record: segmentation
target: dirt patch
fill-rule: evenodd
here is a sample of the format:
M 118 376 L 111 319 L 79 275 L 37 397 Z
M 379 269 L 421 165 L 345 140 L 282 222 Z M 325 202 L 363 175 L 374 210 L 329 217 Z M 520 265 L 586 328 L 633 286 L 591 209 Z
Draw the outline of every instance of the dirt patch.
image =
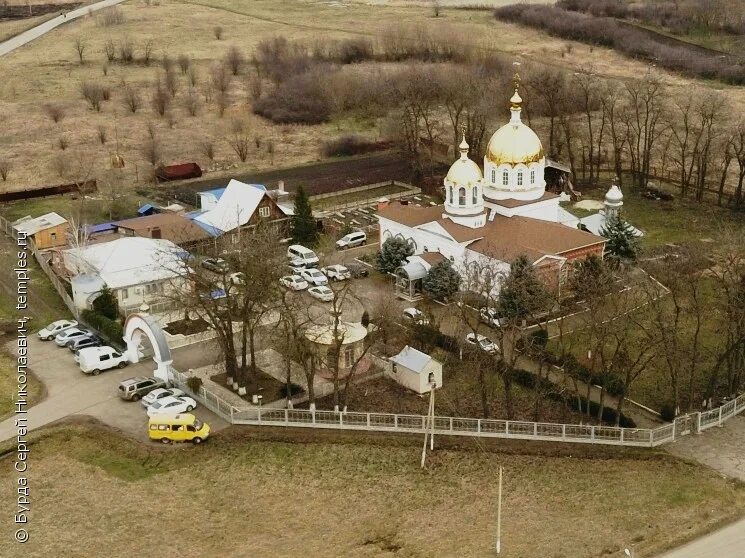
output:
M 194 320 L 187 320 L 183 319 L 168 323 L 166 327 L 162 329 L 171 335 L 190 335 L 207 331 L 209 328 L 209 324 L 203 319 L 199 318 Z

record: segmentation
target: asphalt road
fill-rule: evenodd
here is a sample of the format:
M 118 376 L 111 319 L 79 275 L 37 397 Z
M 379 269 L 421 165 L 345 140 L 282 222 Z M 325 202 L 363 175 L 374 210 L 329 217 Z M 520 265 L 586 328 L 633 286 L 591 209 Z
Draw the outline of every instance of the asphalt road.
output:
M 77 19 L 95 11 L 113 6 L 121 3 L 125 0 L 101 0 L 103 1 L 86 6 L 81 7 L 51 19 L 18 35 L 4 42 L 0 43 L 0 56 L 3 56 L 40 37 L 59 26 L 70 21 Z
M 658 557 L 659 558 L 734 558 L 745 557 L 745 519 L 692 542 L 675 550 Z

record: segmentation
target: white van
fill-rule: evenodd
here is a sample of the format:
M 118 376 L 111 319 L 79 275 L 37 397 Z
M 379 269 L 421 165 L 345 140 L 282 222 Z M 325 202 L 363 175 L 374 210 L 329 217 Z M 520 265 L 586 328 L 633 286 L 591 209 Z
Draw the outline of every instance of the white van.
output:
M 128 358 L 109 346 L 102 347 L 88 347 L 80 350 L 77 355 L 76 359 L 83 373 L 97 375 L 102 371 L 116 367 L 121 368 L 125 367 L 128 363 Z
M 288 247 L 287 254 L 288 258 L 292 261 L 302 262 L 303 265 L 310 268 L 315 267 L 319 262 L 317 255 L 311 250 L 301 245 L 292 245 Z
M 363 245 L 367 243 L 366 233 L 359 231 L 353 232 L 346 235 L 336 242 L 336 247 L 341 250 L 355 247 Z

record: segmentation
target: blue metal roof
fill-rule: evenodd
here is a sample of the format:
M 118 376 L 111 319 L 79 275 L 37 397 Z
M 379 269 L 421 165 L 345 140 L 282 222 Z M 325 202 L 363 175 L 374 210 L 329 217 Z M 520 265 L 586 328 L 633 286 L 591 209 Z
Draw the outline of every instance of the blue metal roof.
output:
M 199 192 L 200 196 L 202 194 L 210 194 L 214 196 L 218 201 L 227 189 L 226 187 L 221 187 L 223 188 L 219 188 L 201 192 Z
M 141 207 L 137 210 L 138 215 L 145 215 L 154 212 L 157 208 L 157 207 L 151 204 L 146 204 Z
M 105 223 L 91 225 L 85 225 L 85 231 L 87 234 L 91 234 L 110 231 L 116 230 L 117 226 L 115 222 L 109 222 Z

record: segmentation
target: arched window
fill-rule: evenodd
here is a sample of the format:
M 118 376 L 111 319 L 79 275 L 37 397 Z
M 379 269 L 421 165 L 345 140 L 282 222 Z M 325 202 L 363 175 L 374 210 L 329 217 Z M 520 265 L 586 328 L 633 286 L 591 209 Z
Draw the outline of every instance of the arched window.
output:
M 478 204 L 478 188 L 476 187 L 474 187 L 472 191 L 472 204 L 474 205 Z
M 535 184 L 535 170 L 531 170 L 530 173 L 530 182 L 531 184 Z
M 523 184 L 523 172 L 521 169 L 517 174 L 517 184 L 518 186 L 522 186 Z
M 449 188 L 449 203 L 453 203 L 454 199 L 453 191 L 453 187 L 451 185 Z
M 496 183 L 496 170 L 494 169 L 492 169 L 491 174 L 491 181 L 492 183 Z
M 461 187 L 459 190 L 459 205 L 464 206 L 466 203 L 466 192 L 465 188 Z
M 509 182 L 509 175 L 507 170 L 504 170 L 502 176 L 502 182 L 503 186 L 508 186 Z

